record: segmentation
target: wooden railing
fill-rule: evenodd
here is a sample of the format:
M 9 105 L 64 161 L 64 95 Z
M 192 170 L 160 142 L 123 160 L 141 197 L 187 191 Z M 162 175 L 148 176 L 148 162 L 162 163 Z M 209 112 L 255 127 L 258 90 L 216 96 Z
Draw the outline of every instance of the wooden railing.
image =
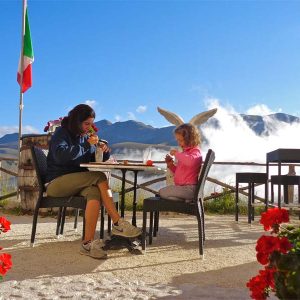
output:
M 205 197 L 204 201 L 219 197 L 228 194 L 235 193 L 236 187 L 223 182 L 214 178 L 208 176 L 206 181 L 208 181 L 222 187 L 224 192 L 214 193 Z M 166 180 L 166 175 L 161 177 L 157 178 L 137 185 L 137 189 L 142 189 L 157 195 L 158 191 L 148 188 L 149 185 L 160 182 Z M 262 163 L 248 162 L 215 162 L 212 164 L 216 165 L 239 166 L 239 165 L 244 166 L 262 167 L 266 167 L 266 164 Z M 248 192 L 245 191 L 248 190 L 248 186 L 239 188 L 239 193 L 243 195 L 248 196 Z M 133 191 L 133 185 L 133 181 L 126 179 L 126 183 L 130 184 L 132 187 L 126 188 L 125 193 Z M 293 168 L 289 168 L 294 171 L 294 166 L 300 166 L 300 164 L 282 164 L 282 166 L 289 166 Z M 259 201 L 263 202 L 266 200 L 256 195 L 253 197 Z M 122 180 L 122 177 L 117 175 L 113 173 L 111 176 L 116 179 Z M 153 164 L 163 164 L 165 161 L 154 161 Z M 142 162 L 135 160 L 128 160 L 128 162 L 135 163 Z M 271 166 L 277 166 L 277 164 L 268 164 Z M 263 184 L 255 184 L 256 187 Z
M 235 186 L 228 184 L 217 179 L 211 177 L 207 177 L 208 181 L 218 186 L 222 186 L 223 192 L 217 193 L 213 193 L 212 195 L 206 196 L 204 200 L 212 199 L 227 194 L 234 193 L 236 190 Z M 158 191 L 152 188 L 148 187 L 154 184 L 166 180 L 166 175 L 156 175 L 160 177 L 138 184 L 137 185 L 137 189 L 140 189 L 157 195 Z M 262 167 L 267 165 L 262 163 L 248 162 L 214 162 L 214 165 L 239 166 L 245 166 Z M 5 173 L 9 175 L 17 177 L 18 174 L 10 170 L 5 169 L 1 165 L 1 161 L 13 161 L 17 162 L 17 158 L 10 158 L 0 157 L 0 171 Z M 17 191 L 15 191 L 4 195 L 0 196 L 0 201 L 17 195 Z M 133 181 L 126 179 L 126 183 L 131 186 L 125 189 L 125 193 L 128 193 L 134 190 L 133 185 Z M 247 191 L 248 187 L 239 188 L 239 192 L 244 195 L 249 196 Z M 121 181 L 122 177 L 116 174 L 118 172 L 114 172 L 110 175 L 114 178 Z M 255 199 L 260 201 L 264 201 L 264 199 L 256 195 L 255 194 Z M 164 164 L 164 161 L 154 161 L 153 164 Z M 142 161 L 132 160 L 128 160 L 129 162 L 136 163 Z M 282 166 L 291 166 L 291 164 L 282 164 Z M 300 164 L 292 164 L 292 166 L 300 166 Z M 277 164 L 270 164 L 271 166 Z
M 19 160 L 15 158 L 12 158 L 0 157 L 0 175 L 2 171 L 4 173 L 5 173 L 14 177 L 17 177 L 18 175 L 18 174 L 10 170 L 6 169 L 2 167 L 2 161 L 11 161 L 16 162 Z M 17 191 L 16 191 L 3 195 L 0 196 L 0 201 L 17 195 Z M 1 181 L 1 177 L 0 179 Z

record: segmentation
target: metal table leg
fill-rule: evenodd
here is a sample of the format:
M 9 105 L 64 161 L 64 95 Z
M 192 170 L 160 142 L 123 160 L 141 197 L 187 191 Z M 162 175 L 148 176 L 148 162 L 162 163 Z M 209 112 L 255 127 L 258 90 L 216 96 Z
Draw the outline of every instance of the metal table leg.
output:
M 124 217 L 125 203 L 125 184 L 126 172 L 127 170 L 125 169 L 120 170 L 122 171 L 122 180 L 121 197 L 121 215 L 122 219 Z
M 137 178 L 138 170 L 134 170 L 134 186 L 133 186 L 134 188 L 133 193 L 134 191 L 133 198 L 133 212 L 132 221 L 132 225 L 136 226 L 136 214 L 137 198 Z

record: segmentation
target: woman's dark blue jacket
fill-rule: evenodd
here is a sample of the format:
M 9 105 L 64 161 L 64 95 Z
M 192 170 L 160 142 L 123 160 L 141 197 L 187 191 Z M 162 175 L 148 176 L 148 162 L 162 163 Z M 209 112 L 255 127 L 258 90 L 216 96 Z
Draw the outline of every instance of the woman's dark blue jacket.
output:
M 73 137 L 75 136 L 71 135 L 67 128 L 63 127 L 58 127 L 51 138 L 49 146 L 49 152 L 47 158 L 47 171 L 46 182 L 49 182 L 54 179 L 58 177 L 66 174 L 78 172 L 87 171 L 87 169 L 80 167 L 80 163 L 87 163 L 95 161 L 95 152 L 96 146 L 88 144 L 88 135 Z M 110 156 L 110 152 L 103 152 L 103 161 L 106 161 Z

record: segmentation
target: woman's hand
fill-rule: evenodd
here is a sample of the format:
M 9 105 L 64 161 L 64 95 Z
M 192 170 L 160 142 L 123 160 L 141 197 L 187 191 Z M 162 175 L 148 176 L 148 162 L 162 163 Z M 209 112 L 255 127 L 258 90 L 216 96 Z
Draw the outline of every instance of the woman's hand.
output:
M 94 145 L 98 144 L 99 140 L 99 137 L 96 135 L 91 135 L 88 139 L 87 141 L 92 145 Z
M 110 149 L 106 143 L 101 143 L 101 141 L 98 145 L 99 148 L 104 152 L 110 152 Z
M 172 150 L 171 148 L 170 153 L 171 156 L 175 156 L 178 151 L 179 150 L 173 149 Z

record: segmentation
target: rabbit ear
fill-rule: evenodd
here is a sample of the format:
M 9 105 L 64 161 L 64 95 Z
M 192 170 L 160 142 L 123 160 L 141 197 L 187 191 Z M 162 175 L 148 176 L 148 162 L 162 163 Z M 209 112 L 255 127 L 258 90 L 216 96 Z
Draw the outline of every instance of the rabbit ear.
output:
M 217 112 L 217 110 L 216 108 L 205 112 L 203 112 L 194 116 L 189 122 L 189 123 L 193 125 L 198 126 L 204 123 Z
M 160 108 L 161 107 L 157 107 L 158 112 L 162 115 L 171 123 L 177 126 L 178 126 L 184 123 L 184 121 L 180 116 L 176 114 L 165 110 Z

